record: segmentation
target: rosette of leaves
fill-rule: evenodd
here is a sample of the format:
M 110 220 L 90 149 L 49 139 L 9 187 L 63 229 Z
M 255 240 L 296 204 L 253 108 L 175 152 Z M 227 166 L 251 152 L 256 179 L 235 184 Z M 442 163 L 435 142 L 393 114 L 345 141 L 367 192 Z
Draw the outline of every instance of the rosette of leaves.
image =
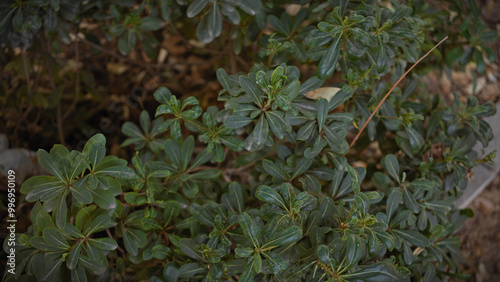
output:
M 104 209 L 113 209 L 116 205 L 115 196 L 121 192 L 121 186 L 116 178 L 129 178 L 135 175 L 134 171 L 126 166 L 127 162 L 114 156 L 105 156 L 105 137 L 101 134 L 97 134 L 87 142 L 82 152 L 75 151 L 69 152 L 63 145 L 55 145 L 49 153 L 42 149 L 38 151 L 39 162 L 51 175 L 35 176 L 26 181 L 21 188 L 21 192 L 26 194 L 26 201 L 41 201 L 45 210 L 54 210 L 56 225 L 61 229 L 67 222 L 67 197 L 71 194 L 72 203 L 77 206 L 94 203 Z
M 468 216 L 467 212 L 452 211 L 456 196 L 450 197 L 448 193 L 450 187 L 440 179 L 431 174 L 408 181 L 407 172 L 403 171 L 399 161 L 394 155 L 390 154 L 382 158 L 382 165 L 389 176 L 379 172 L 375 173 L 373 181 L 376 186 L 387 194 L 385 212 L 379 212 L 376 216 L 377 220 L 387 225 L 387 239 L 391 239 L 394 249 L 399 251 L 401 255 L 398 259 L 401 265 L 411 266 L 414 271 L 420 267 L 426 271 L 417 272 L 417 276 L 423 276 L 427 277 L 436 275 L 436 272 L 446 273 L 446 268 L 451 268 L 452 273 L 457 271 L 462 260 L 459 249 L 460 245 L 458 237 L 453 236 L 454 232 L 460 227 Z M 453 174 L 449 174 L 445 178 L 447 182 Z M 432 264 L 431 261 L 438 261 L 437 265 Z
M 205 148 L 192 159 L 195 143 L 194 138 L 191 134 L 185 141 L 179 142 L 172 139 L 167 139 L 164 144 L 164 151 L 166 156 L 167 162 L 158 161 L 150 163 L 153 170 L 167 171 L 171 173 L 167 178 L 166 183 L 168 191 L 172 193 L 176 193 L 180 190 L 182 190 L 183 195 L 189 198 L 194 198 L 198 192 L 200 182 L 207 180 L 215 180 L 221 173 L 220 169 L 205 168 L 201 169 L 202 165 L 208 162 L 212 159 L 212 155 Z
M 265 47 L 259 53 L 260 57 L 268 56 L 268 62 L 272 62 L 273 58 L 279 61 L 288 61 L 289 56 L 285 56 L 275 57 L 278 55 L 287 53 L 292 55 L 295 58 L 301 62 L 305 62 L 307 59 L 307 54 L 305 48 L 301 43 L 308 31 L 313 27 L 302 27 L 302 23 L 308 18 L 309 9 L 303 8 L 292 18 L 287 12 L 283 12 L 279 18 L 272 14 L 267 17 L 267 20 L 276 31 L 277 32 L 269 36 L 262 36 L 259 43 Z
M 146 203 L 151 204 L 156 203 L 157 196 L 161 196 L 163 189 L 162 180 L 166 177 L 170 176 L 170 171 L 165 169 L 158 168 L 154 166 L 154 162 L 144 162 L 140 157 L 138 151 L 132 159 L 132 163 L 136 170 L 136 175 L 128 180 L 134 192 L 125 193 L 125 199 L 128 203 L 136 205 L 141 205 Z M 141 195 L 137 192 L 141 192 L 145 195 Z
M 249 15 L 255 15 L 261 11 L 262 4 L 260 0 L 194 0 L 187 8 L 186 14 L 188 18 L 193 18 L 201 13 L 202 15 L 197 27 L 197 36 L 200 41 L 207 43 L 211 42 L 221 34 L 223 26 L 223 19 L 225 19 L 233 25 L 238 25 L 242 19 L 237 7 Z
M 75 218 L 74 223 L 68 223 L 62 228 L 58 227 L 54 221 L 54 217 L 45 211 L 38 201 L 33 208 L 30 216 L 33 223 L 28 233 L 22 234 L 17 239 L 18 256 L 15 279 L 30 279 L 25 275 L 20 275 L 24 270 L 27 274 L 34 275 L 38 281 L 59 280 L 63 277 L 69 277 L 76 280 L 88 280 L 89 275 L 100 276 L 107 270 L 108 264 L 107 254 L 118 246 L 116 241 L 111 238 L 99 236 L 100 232 L 116 225 L 106 210 L 100 209 L 93 205 L 75 209 L 70 213 Z
M 163 139 L 159 138 L 162 132 L 160 126 L 164 121 L 162 117 L 157 118 L 151 123 L 150 119 L 149 114 L 146 110 L 142 110 L 140 117 L 140 128 L 133 123 L 128 121 L 123 124 L 122 129 L 122 133 L 129 137 L 121 145 L 122 147 L 127 146 L 133 144 L 135 150 L 148 152 L 150 154 L 158 155 L 163 147 Z
M 175 116 L 162 122 L 157 130 L 161 133 L 170 128 L 170 136 L 179 141 L 182 140 L 182 135 L 180 121 L 191 122 L 196 119 L 202 114 L 202 110 L 199 105 L 199 101 L 194 97 L 189 97 L 181 102 L 165 87 L 160 87 L 155 91 L 154 96 L 157 101 L 162 104 L 157 108 L 155 116 L 158 116 L 164 114 L 170 114 Z M 187 109 L 188 106 L 193 106 L 189 109 Z
M 105 137 L 101 134 L 97 134 L 87 142 L 82 152 L 74 151 L 69 152 L 64 146 L 55 145 L 49 153 L 41 149 L 38 153 L 40 163 L 51 175 L 36 176 L 27 180 L 21 188 L 21 192 L 26 194 L 26 200 L 37 202 L 31 214 L 31 219 L 34 224 L 30 229 L 29 233 L 21 236 L 18 241 L 21 245 L 20 249 L 26 256 L 21 255 L 20 274 L 24 268 L 28 274 L 35 274 L 38 280 L 43 281 L 53 279 L 59 280 L 62 275 L 71 275 L 72 279 L 87 280 L 87 274 L 100 275 L 106 271 L 108 262 L 106 256 L 108 252 L 117 248 L 117 242 L 110 238 L 95 238 L 96 234 L 115 225 L 112 215 L 117 207 L 115 196 L 121 192 L 121 184 L 117 179 L 130 178 L 136 173 L 126 166 L 127 162 L 114 156 L 105 156 Z M 67 203 L 71 203 L 70 209 Z
M 346 86 L 341 90 L 329 101 L 323 98 L 313 102 L 301 97 L 297 102 L 301 114 L 295 116 L 290 114 L 286 114 L 286 120 L 290 125 L 299 127 L 294 137 L 298 140 L 305 141 L 307 145 L 312 146 L 306 149 L 304 156 L 309 159 L 314 158 L 328 145 L 332 153 L 341 155 L 345 154 L 350 150 L 345 139 L 347 132 L 347 126 L 352 123 L 354 117 L 349 113 L 330 113 L 336 108 L 351 97 L 353 89 Z
M 134 50 L 137 43 L 139 41 L 144 51 L 148 57 L 153 58 L 157 56 L 156 47 L 159 41 L 148 31 L 153 31 L 161 29 L 164 26 L 162 20 L 156 15 L 140 16 L 148 6 L 148 2 L 142 2 L 137 8 L 132 4 L 133 10 L 130 10 L 130 5 L 125 1 L 117 1 L 110 5 L 109 6 L 109 15 L 101 12 L 94 15 L 94 16 L 101 20 L 110 18 L 111 22 L 107 27 L 107 34 L 108 40 L 118 37 L 117 45 L 119 51 L 122 55 L 126 55 L 132 50 Z M 152 11 L 156 10 L 155 6 Z M 162 13 L 165 13 L 162 8 Z
M 475 62 L 477 67 L 476 72 L 483 75 L 487 63 L 483 58 L 487 58 L 489 62 L 495 62 L 495 57 L 494 52 L 490 45 L 499 37 L 494 30 L 489 29 L 486 24 L 481 18 L 481 10 L 475 1 L 467 1 L 466 3 L 441 1 L 431 2 L 420 5 L 411 5 L 415 14 L 418 14 L 426 24 L 426 26 L 432 26 L 437 28 L 430 30 L 424 29 L 424 32 L 428 33 L 428 38 L 441 38 L 447 35 L 451 38 L 441 46 L 443 56 L 442 61 L 449 69 L 453 69 L 458 64 L 465 65 L 471 62 Z M 448 5 L 448 9 L 444 10 L 436 8 L 443 4 Z M 461 38 L 467 43 L 463 44 L 459 44 L 456 39 Z M 444 21 L 450 24 L 443 25 Z
M 346 73 L 350 68 L 361 77 L 365 76 L 368 69 L 374 78 L 391 71 L 395 66 L 394 77 L 399 78 L 402 74 L 407 61 L 414 62 L 419 58 L 415 50 L 419 50 L 419 29 L 422 24 L 419 19 L 411 16 L 412 9 L 400 4 L 392 11 L 374 4 L 361 3 L 356 6 L 341 5 L 335 7 L 326 18 L 317 25 L 317 29 L 312 30 L 304 40 L 304 45 L 311 47 L 307 51 L 309 58 L 315 61 L 319 61 L 317 71 L 318 77 L 325 79 L 330 77 L 335 71 L 340 60 L 340 68 Z M 400 54 L 402 58 L 395 58 L 395 54 Z M 345 62 L 350 62 L 347 66 Z
M 270 146 L 274 143 L 271 133 L 279 139 L 283 139 L 287 133 L 291 131 L 291 127 L 285 120 L 285 113 L 289 111 L 296 113 L 298 112 L 297 107 L 291 102 L 296 98 L 299 93 L 300 83 L 298 80 L 298 68 L 284 65 L 278 67 L 273 71 L 266 71 L 260 70 L 252 73 L 248 76 L 230 77 L 224 70 L 220 69 L 217 72 L 217 76 L 225 91 L 220 94 L 220 100 L 226 100 L 226 108 L 233 110 L 232 114 L 224 119 L 224 124 L 227 128 L 234 129 L 238 129 L 248 125 L 253 126 L 244 142 L 244 148 L 249 151 L 255 151 L 261 149 L 265 146 Z
M 476 97 L 468 97 L 466 105 L 459 102 L 460 98 L 455 92 L 454 97 L 454 101 L 452 107 L 448 107 L 440 113 L 442 120 L 445 120 L 446 133 L 452 136 L 456 136 L 460 132 L 468 129 L 472 131 L 476 139 L 482 143 L 483 147 L 487 146 L 493 137 L 491 126 L 485 121 L 480 118 L 490 116 L 496 114 L 496 108 L 492 101 L 480 106 Z M 432 120 L 432 125 L 429 129 L 429 134 L 431 133 L 440 125 L 437 120 L 437 116 L 436 114 Z
M 80 8 L 80 1 L 63 0 L 51 1 L 46 0 L 30 1 L 22 1 L 6 0 L 0 4 L 0 42 L 1 47 L 7 44 L 12 48 L 20 47 L 25 50 L 31 46 L 36 35 L 41 31 L 57 32 L 67 44 L 70 42 L 69 34 L 69 29 L 65 22 L 66 20 L 71 22 L 75 21 Z
M 221 112 L 214 106 L 210 106 L 202 116 L 203 124 L 205 126 L 199 126 L 201 132 L 202 134 L 198 137 L 202 142 L 207 143 L 207 152 L 211 153 L 214 161 L 217 162 L 223 162 L 225 159 L 225 153 L 222 145 L 223 145 L 235 152 L 241 151 L 243 146 L 243 141 L 234 135 L 234 130 L 228 128 L 220 122 L 225 112 Z

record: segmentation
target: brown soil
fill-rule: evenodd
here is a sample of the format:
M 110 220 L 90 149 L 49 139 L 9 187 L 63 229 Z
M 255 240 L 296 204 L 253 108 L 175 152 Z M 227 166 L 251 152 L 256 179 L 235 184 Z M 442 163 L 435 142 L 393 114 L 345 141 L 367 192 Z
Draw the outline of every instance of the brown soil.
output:
M 500 281 L 500 175 L 498 175 L 494 181 L 468 206 L 474 211 L 475 216 L 467 221 L 459 234 L 461 238 L 463 254 L 467 261 L 464 265 L 464 271 L 472 276 L 470 280 L 479 282 L 488 281 Z

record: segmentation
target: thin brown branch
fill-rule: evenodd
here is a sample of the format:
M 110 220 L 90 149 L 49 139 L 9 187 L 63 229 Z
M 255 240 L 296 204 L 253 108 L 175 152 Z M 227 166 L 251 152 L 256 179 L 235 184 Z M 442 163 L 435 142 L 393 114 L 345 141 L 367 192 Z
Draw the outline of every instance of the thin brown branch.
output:
M 149 65 L 142 62 L 134 60 L 131 59 L 120 55 L 112 51 L 106 49 L 97 44 L 94 43 L 86 39 L 79 36 L 78 34 L 73 34 L 77 37 L 77 41 L 81 41 L 86 44 L 106 54 L 116 58 L 127 62 L 144 68 Z
M 59 104 L 57 106 L 57 125 L 59 138 L 62 145 L 66 146 L 66 144 L 64 138 L 63 127 L 63 123 L 61 107 L 61 103 L 59 101 Z
M 75 92 L 75 97 L 71 105 L 62 117 L 63 122 L 67 117 L 68 117 L 71 112 L 75 110 L 79 97 L 80 93 L 80 67 L 79 62 L 80 64 L 79 51 L 79 41 L 78 36 L 75 42 L 75 57 L 77 69 L 76 70 Z
M 109 238 L 114 239 L 116 241 L 118 240 L 112 236 L 112 234 L 109 229 L 106 229 L 106 232 Z M 124 258 L 126 255 L 126 253 L 118 244 L 117 248 L 121 253 Z
M 430 50 L 415 63 L 404 73 L 383 98 L 367 120 L 361 129 L 355 137 L 351 143 L 349 148 L 352 148 L 356 141 L 359 137 L 367 125 L 371 120 L 377 112 L 378 110 L 385 101 L 387 98 L 397 86 L 406 76 L 409 72 L 425 58 L 436 48 L 446 40 L 448 39 L 448 36 L 447 36 L 443 39 Z
M 28 67 L 26 56 L 26 50 L 22 50 L 22 54 L 23 66 L 27 82 L 28 86 L 28 90 L 31 90 L 31 81 L 29 72 Z

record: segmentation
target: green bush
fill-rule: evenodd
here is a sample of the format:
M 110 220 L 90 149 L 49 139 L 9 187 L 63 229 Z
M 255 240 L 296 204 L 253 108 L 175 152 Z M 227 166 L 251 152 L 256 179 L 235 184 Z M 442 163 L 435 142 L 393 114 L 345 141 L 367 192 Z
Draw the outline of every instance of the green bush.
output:
M 101 281 L 118 280 L 182 281 L 186 280 L 293 281 L 420 281 L 443 280 L 448 276 L 460 277 L 460 240 L 454 235 L 470 213 L 454 208 L 454 202 L 468 184 L 469 170 L 481 160 L 471 150 L 479 140 L 485 147 L 492 138 L 491 127 L 480 118 L 496 113 L 493 103 L 479 105 L 476 97 L 470 97 L 464 105 L 456 95 L 452 106 L 418 88 L 418 74 L 391 95 L 372 120 L 368 119 L 390 87 L 419 56 L 426 40 L 441 40 L 442 29 L 430 30 L 428 20 L 433 16 L 431 7 L 416 0 L 404 5 L 396 2 L 294 1 L 303 6 L 295 16 L 290 16 L 281 5 L 288 1 L 179 1 L 152 1 L 136 6 L 134 1 L 84 1 L 80 17 L 93 13 L 94 19 L 110 23 L 104 26 L 110 38 L 118 37 L 118 49 L 123 55 L 135 48 L 137 38 L 144 44 L 151 35 L 150 46 L 154 51 L 154 35 L 142 32 L 162 29 L 163 21 L 173 18 L 185 23 L 198 21 L 196 35 L 202 41 L 232 42 L 236 53 L 251 39 L 259 39 L 262 48 L 250 73 L 230 74 L 220 68 L 215 73 L 223 89 L 218 95 L 224 109 L 213 106 L 203 109 L 194 96 L 181 100 L 163 86 L 153 92 L 158 105 L 154 121 L 146 110 L 141 112 L 139 126 L 131 122 L 123 124 L 122 131 L 128 138 L 121 144 L 137 151 L 129 166 L 126 160 L 106 155 L 106 139 L 101 133 L 91 137 L 81 152 L 56 144 L 50 151 L 38 150 L 38 160 L 50 175 L 34 176 L 23 183 L 21 190 L 27 202 L 35 202 L 30 215 L 32 223 L 27 232 L 16 237 L 16 275 L 5 273 L 4 279 Z M 19 13 L 39 16 L 53 10 L 56 1 L 41 1 L 33 11 L 14 5 L 0 26 L 1 34 L 12 27 L 18 34 L 25 31 L 14 25 Z M 304 96 L 322 85 L 335 74 L 343 75 L 325 97 Z M 460 61 L 482 60 L 484 40 L 471 42 L 471 49 Z M 353 164 L 365 158 L 364 152 L 375 147 L 383 155 L 365 168 Z M 348 142 L 368 120 L 367 130 L 351 149 Z M 316 70 L 315 76 L 304 77 L 298 67 L 291 63 Z M 277 31 L 271 35 L 259 34 L 268 23 Z M 454 66 L 441 51 L 433 59 Z M 231 34 L 225 34 L 228 25 L 238 25 Z

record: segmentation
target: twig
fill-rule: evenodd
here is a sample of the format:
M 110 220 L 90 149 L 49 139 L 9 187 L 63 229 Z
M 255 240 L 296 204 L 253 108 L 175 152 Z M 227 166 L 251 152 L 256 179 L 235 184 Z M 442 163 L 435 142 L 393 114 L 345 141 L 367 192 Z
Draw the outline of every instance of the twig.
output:
M 117 241 L 116 238 L 113 237 L 109 229 L 106 229 L 106 234 L 107 232 L 108 237 L 116 241 Z M 118 244 L 117 248 L 121 253 L 124 258 L 126 254 L 126 253 Z
M 64 139 L 63 128 L 62 118 L 61 109 L 61 103 L 59 100 L 59 103 L 57 107 L 57 125 L 59 138 L 62 145 L 66 146 Z M 50 83 L 53 90 L 54 92 L 56 88 L 53 72 L 50 63 L 49 64 L 47 60 L 47 69 L 49 73 L 50 77 Z M 47 44 L 51 44 L 48 42 L 47 40 Z
M 436 48 L 442 43 L 449 38 L 447 36 L 443 39 L 430 50 L 415 63 L 404 73 L 383 98 L 367 120 L 361 129 L 350 144 L 349 148 L 352 148 L 356 141 L 359 137 L 367 125 L 371 120 L 381 106 L 396 87 L 405 77 L 417 64 L 426 57 Z
M 31 82 L 30 75 L 28 70 L 28 66 L 26 56 L 26 50 L 22 50 L 22 54 L 23 66 L 27 82 L 28 86 L 28 91 L 32 90 L 31 89 Z
M 128 58 L 120 55 L 112 51 L 106 49 L 86 39 L 81 37 L 77 34 L 73 34 L 80 40 L 90 46 L 102 52 L 118 59 L 123 60 L 132 64 L 146 68 L 147 64 L 137 61 Z
M 63 122 L 68 116 L 76 107 L 77 102 L 80 94 L 80 69 L 79 65 L 80 61 L 79 54 L 79 36 L 75 41 L 75 53 L 76 67 L 77 67 L 76 71 L 75 92 L 75 97 L 70 107 L 65 113 L 62 117 Z
M 59 138 L 62 145 L 66 146 L 64 138 L 63 128 L 63 124 L 61 108 L 61 104 L 59 101 L 59 103 L 57 106 L 57 125 Z

